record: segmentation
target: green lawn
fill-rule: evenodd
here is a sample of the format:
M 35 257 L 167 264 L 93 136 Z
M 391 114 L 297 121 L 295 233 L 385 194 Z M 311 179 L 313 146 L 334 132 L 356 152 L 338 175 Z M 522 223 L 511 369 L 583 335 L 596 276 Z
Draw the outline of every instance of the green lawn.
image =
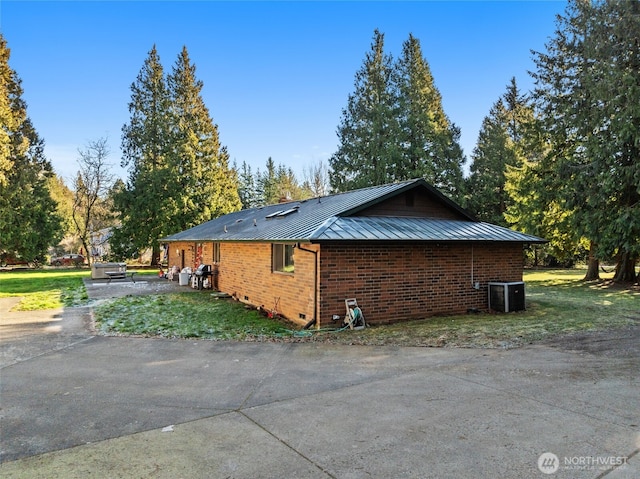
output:
M 87 294 L 82 279 L 90 276 L 90 271 L 86 269 L 41 269 L 35 270 L 6 271 L 0 272 L 0 297 L 19 296 L 23 298 L 15 309 L 24 311 L 54 309 L 64 306 L 74 306 L 87 301 Z
M 85 304 L 89 300 L 82 278 L 89 278 L 91 274 L 89 269 L 48 268 L 48 269 L 0 271 L 0 297 L 19 296 L 23 298 L 15 309 L 23 311 L 54 309 L 65 306 L 70 307 Z M 138 271 L 142 274 L 158 274 L 153 270 Z
M 488 313 L 426 318 L 422 320 L 370 327 L 360 331 L 336 331 L 330 328 L 319 331 L 299 331 L 300 327 L 284 321 L 269 319 L 237 302 L 217 299 L 208 291 L 144 296 L 128 296 L 103 303 L 95 307 L 96 327 L 105 334 L 113 334 L 212 339 L 319 341 L 347 344 L 478 347 L 514 347 L 563 334 L 625 327 L 640 322 L 640 291 L 600 282 L 583 283 L 584 269 L 525 271 L 527 310 L 508 314 Z M 24 310 L 43 309 L 84 304 L 87 300 L 82 278 L 90 275 L 86 270 L 43 270 L 0 273 L 0 296 L 23 296 L 19 307 Z M 368 310 L 363 304 L 365 319 Z
M 526 286 L 526 311 L 510 313 L 490 313 L 435 317 L 422 320 L 369 328 L 352 333 L 348 342 L 362 344 L 384 344 L 473 347 L 515 347 L 563 334 L 619 328 L 640 322 L 640 291 L 599 282 L 586 283 L 582 281 L 584 270 L 553 270 L 527 271 L 524 275 Z M 333 341 L 345 342 L 342 338 L 332 335 Z
M 287 329 L 294 326 L 263 317 L 258 311 L 246 308 L 242 303 L 224 299 L 215 299 L 210 292 L 205 291 L 200 293 L 189 292 L 158 295 L 150 295 L 120 298 L 98 306 L 95 310 L 96 325 L 102 333 L 170 337 L 191 337 L 198 338 L 243 340 L 253 338 L 275 338 L 292 335 Z

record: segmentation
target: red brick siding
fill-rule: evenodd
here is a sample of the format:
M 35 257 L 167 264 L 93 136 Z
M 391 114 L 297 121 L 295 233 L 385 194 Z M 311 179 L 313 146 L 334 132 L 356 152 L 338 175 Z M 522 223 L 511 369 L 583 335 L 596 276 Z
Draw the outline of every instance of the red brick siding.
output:
M 444 314 L 464 313 L 470 308 L 487 309 L 487 281 L 521 281 L 523 260 L 521 244 L 508 244 L 402 243 L 371 242 L 366 243 L 328 243 L 321 245 L 302 244 L 303 248 L 317 251 L 320 265 L 318 313 L 321 325 L 332 325 L 332 315 L 345 316 L 345 298 L 355 297 L 369 323 L 379 323 Z M 315 255 L 299 248 L 294 249 L 295 274 L 271 272 L 271 243 L 223 243 L 220 247 L 220 263 L 217 267 L 216 287 L 246 303 L 272 309 L 278 300 L 277 310 L 283 316 L 301 325 L 314 318 Z M 171 243 L 169 250 L 169 265 L 180 264 L 180 256 L 176 256 L 176 250 L 185 250 L 185 265 L 194 267 L 196 245 L 192 242 Z M 213 243 L 203 243 L 202 258 L 204 263 L 212 265 Z M 480 290 L 472 288 L 475 281 L 480 283 Z
M 344 244 L 323 244 L 321 250 L 320 320 L 323 325 L 330 324 L 333 314 L 345 315 L 344 299 L 355 297 L 368 322 L 377 323 L 443 314 L 465 313 L 469 308 L 487 309 L 487 281 L 522 281 L 522 244 L 501 244 L 473 245 L 473 284 L 472 279 L 472 245 L 466 244 L 442 243 L 438 244 L 420 243 L 372 243 Z M 480 290 L 472 288 L 475 281 L 480 283 Z
M 168 267 L 171 268 L 174 264 L 181 268 L 182 268 L 182 262 L 181 253 L 184 249 L 184 267 L 190 267 L 194 269 L 200 264 L 209 264 L 213 265 L 213 243 L 211 242 L 198 243 L 190 242 L 174 242 L 169 243 L 168 254 Z M 200 262 L 195 261 L 198 250 L 200 253 Z
M 291 274 L 272 272 L 271 260 L 272 256 L 272 243 L 221 243 L 218 285 L 220 290 L 233 295 L 242 301 L 255 306 L 263 306 L 270 311 L 278 301 L 277 311 L 280 315 L 300 324 L 305 324 L 314 317 L 314 289 L 315 255 L 309 252 L 294 249 L 294 260 L 295 272 Z M 302 245 L 307 249 L 314 249 L 316 246 Z
M 195 264 L 196 243 L 192 242 L 173 242 L 169 243 L 168 256 L 168 267 L 170 268 L 175 265 L 182 270 L 182 266 L 194 268 Z M 184 251 L 184 259 L 182 256 L 182 251 Z

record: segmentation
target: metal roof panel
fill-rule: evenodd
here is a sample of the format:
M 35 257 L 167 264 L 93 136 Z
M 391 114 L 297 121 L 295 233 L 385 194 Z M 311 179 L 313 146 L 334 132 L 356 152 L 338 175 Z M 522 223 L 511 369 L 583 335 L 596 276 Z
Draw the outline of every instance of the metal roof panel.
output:
M 506 242 L 541 243 L 546 241 L 540 238 L 488 223 L 458 220 L 452 220 L 425 218 L 386 217 L 339 217 L 320 231 L 311 239 L 315 241 L 329 241 L 344 240 L 361 241 L 390 239 L 404 241 L 459 241 Z
M 474 221 L 470 216 L 468 220 L 450 220 L 408 217 L 369 217 L 347 216 L 361 210 L 364 205 L 371 205 L 414 187 L 431 187 L 420 179 L 366 188 L 329 196 L 266 206 L 231 213 L 167 237 L 162 241 L 192 241 L 196 242 L 211 241 L 261 241 L 276 242 L 360 240 L 365 241 L 383 240 L 450 241 L 516 241 L 530 243 L 540 243 L 546 240 L 494 225 Z

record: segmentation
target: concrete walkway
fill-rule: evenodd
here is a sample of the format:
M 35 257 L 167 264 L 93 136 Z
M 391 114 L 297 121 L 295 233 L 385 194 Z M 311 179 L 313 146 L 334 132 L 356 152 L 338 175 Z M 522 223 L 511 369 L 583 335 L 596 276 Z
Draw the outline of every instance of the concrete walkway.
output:
M 593 354 L 537 345 L 514 350 L 487 350 L 337 346 L 328 344 L 248 343 L 105 337 L 94 336 L 89 328 L 89 308 L 33 313 L 8 312 L 10 301 L 0 302 L 1 361 L 1 478 L 431 478 L 640 478 L 640 359 L 637 355 Z M 142 287 L 120 283 L 91 286 L 90 297 L 121 295 L 122 290 L 141 293 Z

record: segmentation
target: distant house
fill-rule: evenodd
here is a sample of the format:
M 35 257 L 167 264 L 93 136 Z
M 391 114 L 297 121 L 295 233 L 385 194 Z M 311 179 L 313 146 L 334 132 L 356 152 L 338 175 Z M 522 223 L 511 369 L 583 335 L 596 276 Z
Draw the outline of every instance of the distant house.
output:
M 546 242 L 540 238 L 476 220 L 460 207 L 422 179 L 367 188 L 301 201 L 295 201 L 244 210 L 226 215 L 165 238 L 169 265 L 197 267 L 201 263 L 213 265 L 213 286 L 253 306 L 262 306 L 300 324 L 316 320 L 317 327 L 331 325 L 333 316 L 345 316 L 345 298 L 356 298 L 369 324 L 447 314 L 465 313 L 470 309 L 487 310 L 487 283 L 494 281 L 513 282 L 522 281 L 524 244 Z
M 110 252 L 110 246 L 109 241 L 113 234 L 111 227 L 105 228 L 90 233 L 91 255 L 93 261 L 100 261 L 104 258 L 109 256 Z

